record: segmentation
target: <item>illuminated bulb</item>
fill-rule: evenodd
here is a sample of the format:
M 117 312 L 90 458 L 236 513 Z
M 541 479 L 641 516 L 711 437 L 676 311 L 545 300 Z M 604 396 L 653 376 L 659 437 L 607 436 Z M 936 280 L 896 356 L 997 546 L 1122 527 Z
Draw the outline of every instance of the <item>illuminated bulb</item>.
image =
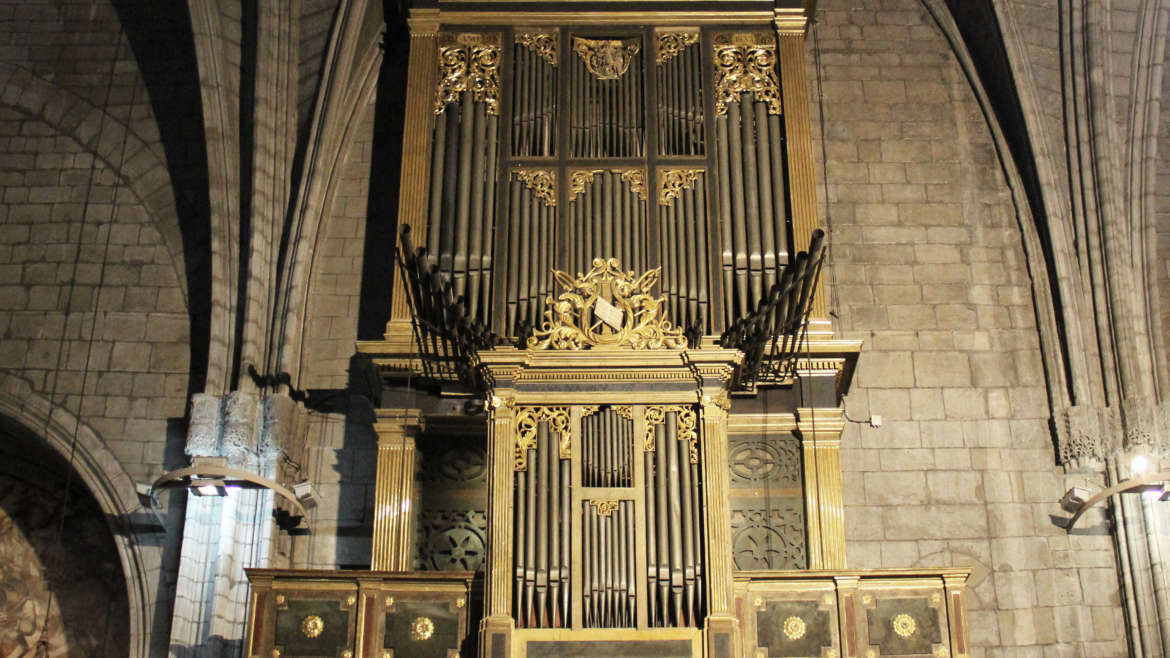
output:
M 213 485 L 203 485 L 196 488 L 198 493 L 203 496 L 216 496 L 220 494 L 217 486 Z
M 1150 461 L 1147 456 L 1140 454 L 1131 459 L 1130 470 L 1132 474 L 1139 475 L 1146 472 L 1150 465 Z

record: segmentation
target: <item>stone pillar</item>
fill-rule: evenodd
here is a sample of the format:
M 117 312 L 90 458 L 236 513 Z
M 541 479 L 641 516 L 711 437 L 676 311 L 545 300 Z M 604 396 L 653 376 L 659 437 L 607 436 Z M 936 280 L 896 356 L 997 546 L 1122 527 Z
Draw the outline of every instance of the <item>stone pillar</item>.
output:
M 480 630 L 480 655 L 485 658 L 504 658 L 510 654 L 510 637 L 515 624 L 510 609 L 513 555 L 512 550 L 513 517 L 512 496 L 516 426 L 516 412 L 510 391 L 497 391 L 489 401 L 489 428 L 487 461 L 488 475 L 488 535 L 484 603 L 484 615 Z
M 727 418 L 731 401 L 725 388 L 703 388 L 701 400 L 703 425 L 701 437 L 706 508 L 705 512 L 707 600 L 708 612 L 706 629 L 707 645 L 706 655 L 712 658 L 729 658 L 740 655 L 739 640 L 739 621 L 734 609 L 733 548 L 731 537 L 730 478 L 728 458 Z
M 429 101 L 433 96 L 438 66 L 438 9 L 412 9 L 409 20 L 411 39 L 405 96 L 417 101 L 407 104 L 404 120 L 401 185 L 399 195 L 398 223 L 410 227 L 416 245 L 425 245 L 426 239 L 429 180 L 428 173 L 430 169 L 433 108 Z M 392 293 L 391 315 L 385 334 L 386 341 L 393 344 L 393 350 L 404 353 L 410 352 L 413 345 L 411 318 L 402 278 L 396 272 Z
M 415 409 L 378 409 L 374 428 L 379 437 L 376 478 L 374 522 L 371 563 L 371 570 L 406 571 L 411 569 L 412 547 L 412 530 L 416 436 L 422 427 L 421 411 Z
M 844 569 L 846 565 L 843 490 L 840 456 L 840 438 L 844 428 L 844 414 L 841 408 L 802 408 L 797 410 L 797 431 L 802 441 L 804 468 L 806 510 L 809 539 L 809 569 Z
M 266 489 L 228 487 L 223 495 L 188 495 L 170 640 L 172 656 L 205 658 L 239 655 L 246 622 L 248 583 L 243 569 L 267 566 L 273 532 L 273 492 Z M 281 432 L 297 424 L 272 421 L 274 417 L 288 415 L 269 411 L 293 404 L 285 395 L 264 399 L 255 394 L 236 391 L 223 396 L 200 394 L 193 396 L 186 452 L 192 459 L 211 460 L 227 468 L 243 470 L 272 479 L 280 450 Z

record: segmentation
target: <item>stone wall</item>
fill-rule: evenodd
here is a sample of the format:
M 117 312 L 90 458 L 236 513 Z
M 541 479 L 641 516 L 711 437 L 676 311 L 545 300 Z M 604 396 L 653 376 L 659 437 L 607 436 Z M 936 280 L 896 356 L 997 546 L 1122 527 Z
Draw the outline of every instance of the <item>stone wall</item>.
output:
M 1084 483 L 1056 468 L 1040 353 L 1020 232 L 988 126 L 950 47 L 922 5 L 911 0 L 851 2 L 831 0 L 819 3 L 817 29 L 821 83 L 816 83 L 818 49 L 810 42 L 812 94 L 823 91 L 824 119 L 813 131 L 824 140 L 823 222 L 830 228 L 829 303 L 841 334 L 866 341 L 854 387 L 846 402 L 850 422 L 842 442 L 849 566 L 862 568 L 961 565 L 972 567 L 971 636 L 978 655 L 1120 655 L 1126 652 L 1111 538 L 1100 523 L 1086 536 L 1067 536 L 1049 517 L 1062 514 L 1056 502 L 1072 482 Z M 884 418 L 879 428 L 865 422 L 873 414 Z

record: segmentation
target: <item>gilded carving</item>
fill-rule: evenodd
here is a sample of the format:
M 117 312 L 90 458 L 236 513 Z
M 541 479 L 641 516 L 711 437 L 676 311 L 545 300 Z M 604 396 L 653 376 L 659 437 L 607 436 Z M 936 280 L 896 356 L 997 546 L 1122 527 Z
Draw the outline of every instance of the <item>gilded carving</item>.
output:
M 697 415 L 692 407 L 680 405 L 657 405 L 645 407 L 645 427 L 644 450 L 648 452 L 655 450 L 655 425 L 664 424 L 667 412 L 677 412 L 677 440 L 688 441 L 689 462 L 693 464 L 699 463 L 697 424 Z
M 613 173 L 620 174 L 620 179 L 629 185 L 631 191 L 638 195 L 640 199 L 644 201 L 648 199 L 648 195 L 646 179 L 646 173 L 641 169 L 613 169 Z
M 903 638 L 908 638 L 914 635 L 917 631 L 917 624 L 914 618 L 908 614 L 902 613 L 897 615 L 892 619 L 891 624 L 894 631 L 897 635 Z
M 741 94 L 751 92 L 757 101 L 767 102 L 769 114 L 779 115 L 781 111 L 779 83 L 776 71 L 776 47 L 772 34 L 764 32 L 717 34 L 714 38 L 715 72 L 715 116 L 726 115 L 728 104 L 739 100 Z
M 434 625 L 432 620 L 428 617 L 422 616 L 414 619 L 411 624 L 410 631 L 412 640 L 417 641 L 424 641 L 429 639 L 433 636 L 434 630 Z
M 659 192 L 658 203 L 662 206 L 669 206 L 674 199 L 679 197 L 685 189 L 691 189 L 703 170 L 699 169 L 669 169 L 661 171 L 661 186 Z
M 527 452 L 536 447 L 537 425 L 544 420 L 550 423 L 550 431 L 560 433 L 559 456 L 563 459 L 569 459 L 571 452 L 571 439 L 569 431 L 569 418 L 568 407 L 525 407 L 520 409 L 517 415 L 517 432 L 514 457 L 514 470 L 527 470 Z
M 557 34 L 553 32 L 522 32 L 515 35 L 516 42 L 526 47 L 554 67 L 558 65 Z
M 601 170 L 575 170 L 570 173 L 569 201 L 575 201 L 580 195 L 584 193 L 588 185 L 592 184 L 594 180 L 595 174 L 603 172 Z
M 784 635 L 790 640 L 796 640 L 804 637 L 807 631 L 807 626 L 802 618 L 795 616 L 790 616 L 784 621 L 783 628 Z
M 617 510 L 620 502 L 611 500 L 594 500 L 589 502 L 595 507 L 598 516 L 605 517 L 611 516 L 613 512 Z
M 524 182 L 528 189 L 548 207 L 553 207 L 557 206 L 555 176 L 552 170 L 526 168 L 518 168 L 513 170 L 513 174 L 519 179 Z
M 563 290 L 555 301 L 551 296 L 546 299 L 545 321 L 528 341 L 528 349 L 584 350 L 589 348 L 678 349 L 686 348 L 686 340 L 681 328 L 676 328 L 662 315 L 665 298 L 651 294 L 661 275 L 661 268 L 652 269 L 636 279 L 633 271 L 623 273 L 617 260 L 596 258 L 589 272 L 574 279 L 564 272 L 553 269 L 554 277 Z
M 321 617 L 314 615 L 309 615 L 304 618 L 301 623 L 301 630 L 304 636 L 311 639 L 318 637 L 324 630 L 324 622 Z
M 633 410 L 631 406 L 627 405 L 621 405 L 613 407 L 615 413 L 624 418 L 628 420 L 633 420 Z
M 689 46 L 696 44 L 699 40 L 699 33 L 691 31 L 678 31 L 676 32 L 661 32 L 656 35 L 656 63 L 660 65 L 677 56 Z
M 499 115 L 499 83 L 500 36 L 495 34 L 460 33 L 443 35 L 439 43 L 438 64 L 439 70 L 434 102 L 434 111 L 436 115 L 442 114 L 447 104 L 458 102 L 461 92 L 471 91 L 476 102 L 486 103 L 488 114 Z
M 582 60 L 587 70 L 597 78 L 603 80 L 610 80 L 617 79 L 626 73 L 634 56 L 641 50 L 637 39 L 620 39 L 608 40 L 586 39 L 579 37 L 573 37 L 573 50 Z

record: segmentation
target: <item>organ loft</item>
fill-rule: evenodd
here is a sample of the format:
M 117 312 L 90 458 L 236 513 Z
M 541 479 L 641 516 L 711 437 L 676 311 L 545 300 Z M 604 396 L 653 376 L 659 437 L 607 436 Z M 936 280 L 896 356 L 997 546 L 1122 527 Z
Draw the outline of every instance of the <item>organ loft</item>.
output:
M 820 273 L 827 246 L 817 218 L 809 97 L 805 71 L 807 7 L 746 0 L 742 2 L 419 2 L 410 12 L 410 52 L 399 210 L 397 254 L 391 315 L 383 340 L 358 343 L 381 387 L 375 427 L 379 437 L 372 560 L 368 570 L 309 571 L 253 570 L 247 655 L 281 657 L 545 656 L 790 657 L 965 656 L 964 569 L 852 570 L 846 565 L 839 439 L 844 425 L 842 398 L 849 389 L 861 342 L 837 339 L 823 301 Z

